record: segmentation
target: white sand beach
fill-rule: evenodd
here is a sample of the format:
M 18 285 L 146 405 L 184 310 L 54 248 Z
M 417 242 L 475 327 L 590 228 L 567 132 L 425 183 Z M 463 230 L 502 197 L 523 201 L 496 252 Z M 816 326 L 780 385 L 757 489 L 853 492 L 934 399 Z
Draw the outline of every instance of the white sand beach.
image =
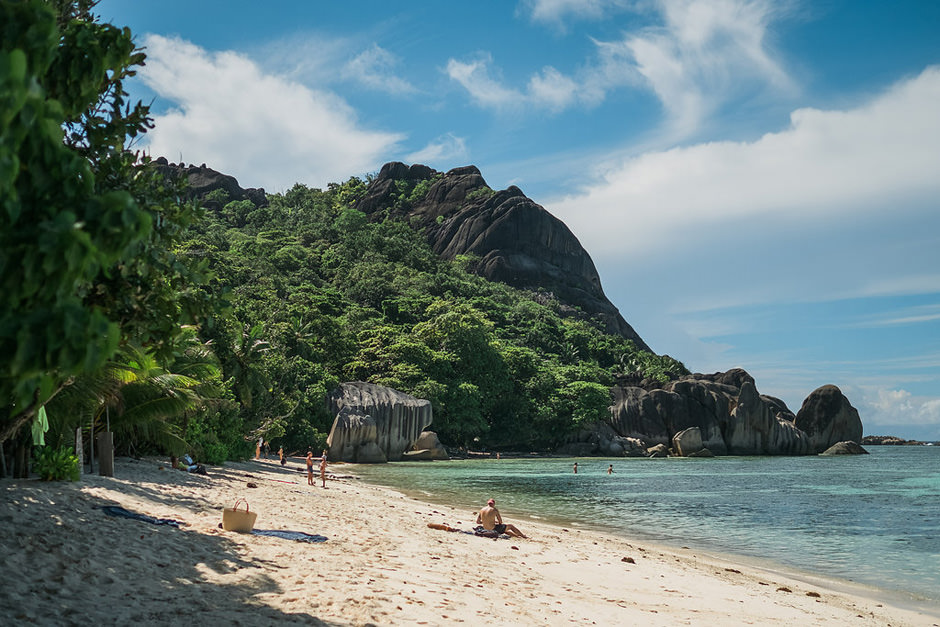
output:
M 901 608 L 881 601 L 683 550 L 667 550 L 609 535 L 504 517 L 520 526 L 530 539 L 495 540 L 427 528 L 428 523 L 442 523 L 470 530 L 479 502 L 457 509 L 432 505 L 350 478 L 328 480 L 326 489 L 308 486 L 298 458 L 285 469 L 272 459 L 210 467 L 208 477 L 170 469 L 164 459 L 117 459 L 114 478 L 86 474 L 80 483 L 0 480 L 0 536 L 4 565 L 0 573 L 0 600 L 4 624 L 77 625 L 98 624 L 255 625 L 293 624 L 358 625 L 437 625 L 463 623 L 494 625 L 572 624 L 603 625 L 940 625 L 939 614 Z M 255 529 L 283 529 L 327 536 L 323 543 L 310 543 L 220 530 L 222 509 L 241 498 L 258 514 Z M 114 504 L 137 513 L 182 521 L 180 528 L 108 516 L 99 507 Z M 350 466 L 330 465 L 336 475 L 350 474 Z

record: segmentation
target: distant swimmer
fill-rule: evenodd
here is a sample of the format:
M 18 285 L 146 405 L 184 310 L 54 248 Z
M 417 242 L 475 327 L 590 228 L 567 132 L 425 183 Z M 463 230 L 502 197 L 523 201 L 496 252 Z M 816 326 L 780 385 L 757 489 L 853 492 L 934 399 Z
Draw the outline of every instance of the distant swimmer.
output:
M 512 524 L 503 524 L 499 511 L 495 506 L 495 499 L 489 499 L 486 506 L 479 511 L 476 521 L 476 525 L 482 525 L 484 529 L 496 531 L 497 533 L 506 534 L 512 537 L 527 538 L 522 532 Z
M 573 466 L 573 470 L 574 474 L 577 474 L 578 472 L 578 464 L 576 461 Z
M 610 464 L 607 470 L 607 473 L 608 475 L 613 474 L 614 471 L 613 468 L 612 464 Z

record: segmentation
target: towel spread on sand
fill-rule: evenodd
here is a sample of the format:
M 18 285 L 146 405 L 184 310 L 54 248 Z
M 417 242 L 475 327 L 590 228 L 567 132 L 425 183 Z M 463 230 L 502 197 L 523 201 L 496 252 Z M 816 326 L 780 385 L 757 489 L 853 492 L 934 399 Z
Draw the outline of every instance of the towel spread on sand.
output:
M 312 543 L 325 542 L 328 538 L 322 535 L 310 534 L 303 532 L 279 530 L 262 530 L 254 529 L 251 533 L 255 535 L 278 537 L 284 539 Z
M 108 516 L 128 518 L 157 525 L 166 525 L 178 528 L 185 523 L 173 519 L 163 518 L 156 518 L 151 516 L 130 511 L 122 507 L 116 506 L 99 506 Z

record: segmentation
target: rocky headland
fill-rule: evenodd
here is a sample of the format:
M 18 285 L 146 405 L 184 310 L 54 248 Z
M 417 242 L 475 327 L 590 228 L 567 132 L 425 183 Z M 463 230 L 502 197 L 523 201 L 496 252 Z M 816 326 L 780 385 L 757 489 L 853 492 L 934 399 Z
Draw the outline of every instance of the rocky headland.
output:
M 931 444 L 929 443 L 917 440 L 904 439 L 896 436 L 884 435 L 870 435 L 862 437 L 861 444 L 866 445 L 886 445 L 909 446 L 921 446 Z
M 444 259 L 453 259 L 460 255 L 472 254 L 476 259 L 472 269 L 482 277 L 518 288 L 551 295 L 563 305 L 571 316 L 584 315 L 602 320 L 608 331 L 632 340 L 639 349 L 651 350 L 639 335 L 604 294 L 598 273 L 590 256 L 566 225 L 528 197 L 516 186 L 500 191 L 491 190 L 476 166 L 458 167 L 443 174 L 423 165 L 410 165 L 394 162 L 385 164 L 369 186 L 367 194 L 357 205 L 358 209 L 377 219 L 384 218 L 387 210 L 393 215 L 424 231 L 433 250 Z M 402 189 L 411 190 L 424 182 L 427 192 L 413 201 L 402 201 Z
M 377 221 L 391 215 L 424 232 L 433 250 L 445 260 L 470 254 L 473 271 L 486 278 L 556 299 L 566 315 L 599 319 L 610 333 L 622 335 L 643 350 L 652 350 L 606 297 L 591 257 L 566 225 L 513 186 L 499 192 L 490 188 L 475 165 L 456 168 L 443 173 L 421 164 L 385 163 L 355 207 Z M 773 455 L 816 455 L 841 442 L 862 442 L 862 424 L 857 411 L 837 387 L 827 384 L 812 392 L 795 415 L 780 399 L 758 393 L 753 377 L 740 368 L 721 373 L 678 376 L 665 383 L 625 375 L 611 390 L 612 403 L 610 419 L 594 424 L 575 435 L 559 452 L 576 455 L 648 456 Z M 414 446 L 431 422 L 429 403 L 389 389 L 358 382 L 344 384 L 328 401 L 335 419 L 331 440 L 331 459 L 350 461 L 387 461 L 415 454 Z M 263 189 L 242 189 L 234 178 L 204 166 L 173 164 L 162 158 L 153 163 L 170 178 L 186 177 L 193 197 L 211 198 L 214 190 L 224 190 L 229 200 L 247 200 L 260 207 L 268 203 Z M 888 436 L 878 436 L 865 444 L 913 444 Z M 441 447 L 423 456 L 446 455 Z M 399 424 L 407 416 L 407 426 Z
M 753 378 L 742 369 L 733 369 L 723 373 L 687 375 L 665 384 L 650 380 L 626 379 L 612 389 L 613 399 L 610 420 L 580 431 L 564 448 L 568 453 L 581 455 L 652 456 L 671 454 L 681 456 L 742 455 L 812 455 L 821 453 L 838 443 L 846 441 L 859 442 L 862 437 L 862 424 L 857 411 L 836 386 L 823 385 L 808 396 L 796 415 L 779 399 L 758 393 Z

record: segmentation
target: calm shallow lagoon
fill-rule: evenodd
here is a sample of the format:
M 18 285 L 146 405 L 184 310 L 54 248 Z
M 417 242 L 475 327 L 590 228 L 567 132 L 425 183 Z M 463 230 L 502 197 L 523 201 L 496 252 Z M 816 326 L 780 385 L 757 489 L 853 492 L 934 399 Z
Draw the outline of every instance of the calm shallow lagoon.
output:
M 746 557 L 755 562 L 853 582 L 898 593 L 912 601 L 927 600 L 931 606 L 940 603 L 940 446 L 923 447 L 871 446 L 870 455 L 827 457 L 723 457 L 708 459 L 548 458 L 464 460 L 445 462 L 412 462 L 354 466 L 355 473 L 367 481 L 392 487 L 430 501 L 475 511 L 489 498 L 494 498 L 505 518 L 522 526 L 527 518 L 620 534 L 661 544 Z M 579 474 L 572 473 L 573 462 L 579 462 Z M 614 465 L 614 475 L 605 474 L 609 464 Z

